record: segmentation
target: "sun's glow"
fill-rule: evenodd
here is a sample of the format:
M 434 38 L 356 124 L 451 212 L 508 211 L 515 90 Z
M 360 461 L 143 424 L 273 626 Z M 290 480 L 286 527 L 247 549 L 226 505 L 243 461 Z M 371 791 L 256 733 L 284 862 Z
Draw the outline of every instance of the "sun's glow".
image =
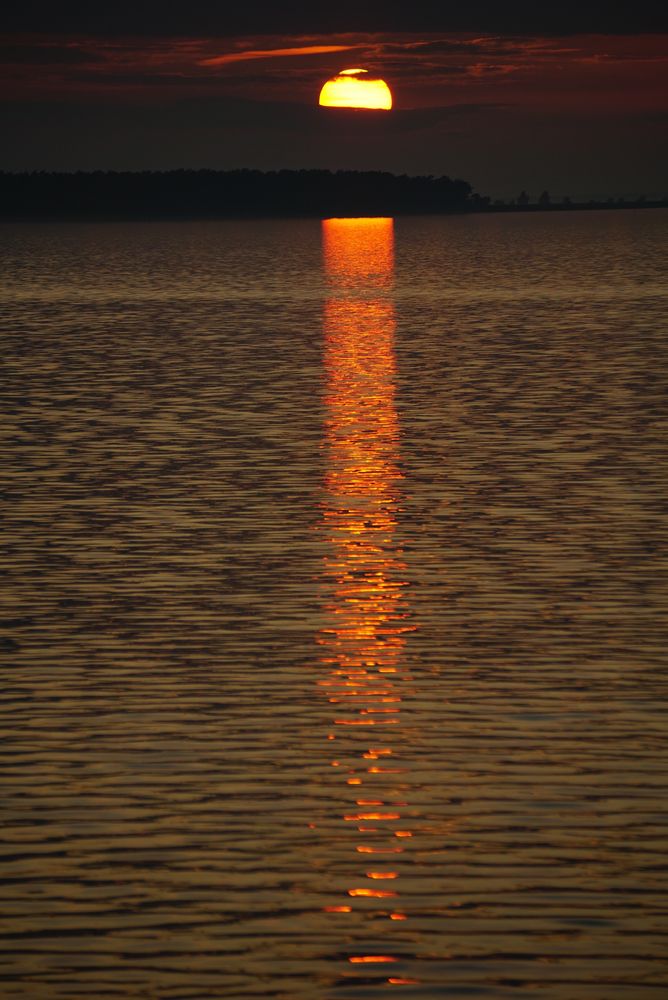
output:
M 359 68 L 341 70 L 337 75 L 326 82 L 322 88 L 319 99 L 320 106 L 359 109 L 388 110 L 392 109 L 392 94 L 385 80 L 370 76 L 366 70 Z

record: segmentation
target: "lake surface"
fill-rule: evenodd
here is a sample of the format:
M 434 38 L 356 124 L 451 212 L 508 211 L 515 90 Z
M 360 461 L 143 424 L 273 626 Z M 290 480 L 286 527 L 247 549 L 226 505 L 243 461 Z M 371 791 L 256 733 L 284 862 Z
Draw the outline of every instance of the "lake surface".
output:
M 2 997 L 11 1000 L 245 1000 L 362 1000 L 381 997 L 573 1000 L 663 1000 L 668 994 L 667 935 L 666 536 L 668 341 L 668 211 L 651 210 L 449 218 L 2 226 L 3 296 L 5 511 L 2 719 Z

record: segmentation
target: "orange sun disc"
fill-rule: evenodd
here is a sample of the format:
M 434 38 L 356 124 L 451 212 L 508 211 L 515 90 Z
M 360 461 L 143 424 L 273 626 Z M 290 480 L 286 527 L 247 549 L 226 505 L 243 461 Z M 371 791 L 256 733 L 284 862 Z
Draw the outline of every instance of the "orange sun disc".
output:
M 329 107 L 380 110 L 390 110 L 392 106 L 392 94 L 386 82 L 379 78 L 369 75 L 368 71 L 359 68 L 342 70 L 337 75 L 326 82 L 322 88 L 319 99 L 320 106 Z

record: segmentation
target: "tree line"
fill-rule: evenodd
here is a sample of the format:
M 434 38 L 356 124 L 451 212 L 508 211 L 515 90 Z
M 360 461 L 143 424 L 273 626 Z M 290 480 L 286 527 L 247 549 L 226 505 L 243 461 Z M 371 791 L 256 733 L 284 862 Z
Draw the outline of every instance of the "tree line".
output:
M 0 173 L 0 216 L 7 218 L 165 218 L 255 216 L 418 213 L 425 212 L 462 212 L 475 210 L 489 201 L 476 195 L 467 181 L 447 177 L 395 175 L 379 171 L 285 170 L 264 172 L 257 170 L 242 169 L 230 171 L 190 170 L 128 172 L 102 171 L 65 173 L 57 172 Z
M 575 203 L 567 196 L 555 202 L 545 190 L 534 202 L 525 191 L 507 201 L 477 195 L 468 182 L 446 176 L 408 176 L 379 171 L 284 170 L 266 172 L 249 169 L 222 171 L 192 170 L 124 172 L 108 171 L 78 172 L 0 172 L 0 219 L 129 219 L 188 218 L 384 215 L 432 213 L 543 211 L 601 208 L 634 208 L 668 206 L 668 199 L 611 199 Z

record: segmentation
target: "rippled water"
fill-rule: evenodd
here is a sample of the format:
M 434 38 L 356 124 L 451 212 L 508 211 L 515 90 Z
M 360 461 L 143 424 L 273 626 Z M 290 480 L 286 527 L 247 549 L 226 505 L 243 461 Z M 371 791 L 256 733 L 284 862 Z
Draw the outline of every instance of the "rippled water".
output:
M 467 997 L 572 1000 L 653 1000 L 667 996 L 666 937 L 666 515 L 668 212 L 647 211 L 459 218 L 2 227 L 3 353 L 9 369 L 3 425 L 6 474 L 2 693 L 3 843 L 1 996 L 23 1000 L 282 998 L 286 1000 Z

